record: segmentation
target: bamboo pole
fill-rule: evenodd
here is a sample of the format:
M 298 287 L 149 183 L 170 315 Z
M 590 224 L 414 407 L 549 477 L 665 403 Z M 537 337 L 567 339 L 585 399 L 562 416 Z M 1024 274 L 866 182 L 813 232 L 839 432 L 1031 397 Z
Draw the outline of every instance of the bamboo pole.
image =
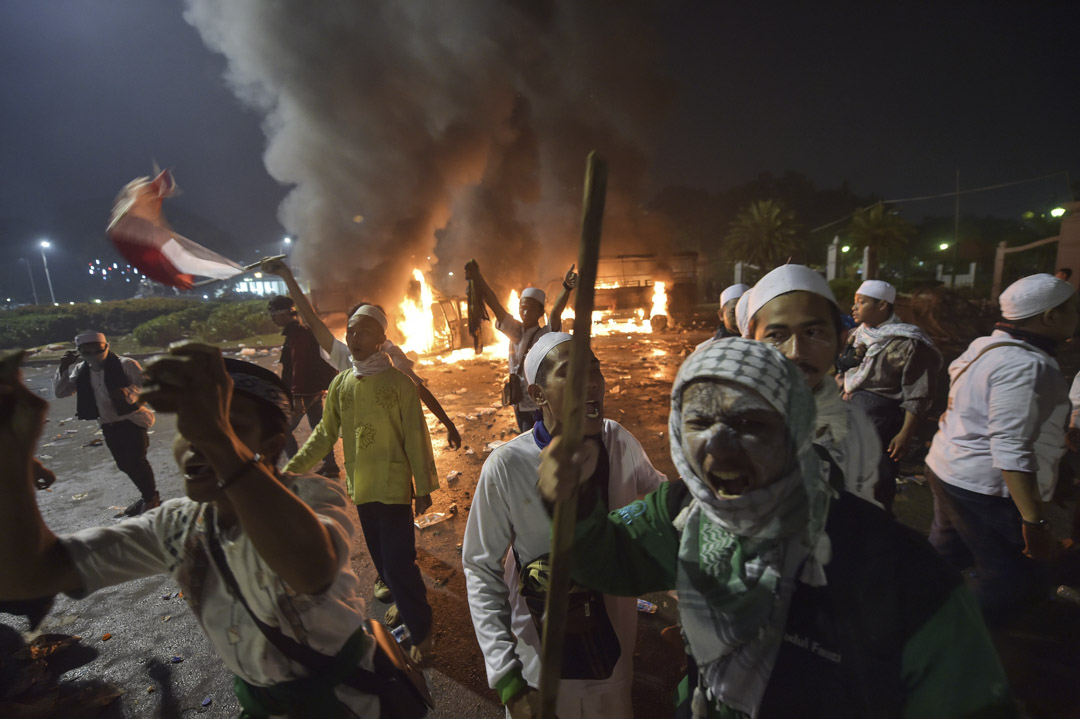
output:
M 590 334 L 606 189 L 607 163 L 594 152 L 588 155 L 585 179 L 581 235 L 578 263 L 579 275 L 575 305 L 574 331 L 563 411 L 561 441 L 569 452 L 575 451 L 583 440 L 586 386 L 591 362 Z M 571 551 L 577 515 L 577 488 L 570 497 L 556 504 L 554 508 L 549 581 L 544 617 L 540 685 L 541 719 L 554 719 L 559 680 L 561 673 L 571 565 Z

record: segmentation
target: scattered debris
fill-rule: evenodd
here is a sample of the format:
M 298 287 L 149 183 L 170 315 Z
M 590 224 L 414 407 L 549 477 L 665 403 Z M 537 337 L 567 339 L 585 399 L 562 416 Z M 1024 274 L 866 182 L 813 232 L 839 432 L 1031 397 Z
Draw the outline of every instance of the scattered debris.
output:
M 212 701 L 212 697 L 208 696 L 202 700 L 201 705 L 203 707 L 208 707 L 211 705 Z
M 105 642 L 110 640 L 112 637 L 111 633 L 106 633 L 101 636 L 101 641 Z
M 456 515 L 458 511 L 458 507 L 457 507 L 456 503 L 451 503 L 451 504 L 447 510 L 450 515 Z
M 103 445 L 103 439 L 99 438 L 95 438 L 88 443 L 82 445 L 83 448 L 92 447 L 97 447 Z
M 161 619 L 162 623 L 167 622 L 171 619 L 171 615 L 163 615 Z
M 446 481 L 448 485 L 452 484 L 457 482 L 460 477 L 462 476 L 462 472 L 456 470 L 448 473 L 446 477 Z
M 67 434 L 76 434 L 80 431 L 77 429 L 69 429 L 64 431 Z
M 500 440 L 492 440 L 485 445 L 484 450 L 485 453 L 488 453 L 501 446 L 507 442 Z
M 256 356 L 256 351 L 254 348 L 244 347 L 239 350 L 238 354 L 241 356 Z
M 475 456 L 475 451 L 471 448 L 466 448 L 464 454 L 471 457 L 471 456 Z
M 155 692 L 155 685 L 151 685 L 147 687 L 146 691 L 149 695 Z
M 432 512 L 417 517 L 414 521 L 415 526 L 419 529 L 424 529 L 444 521 L 452 516 L 450 513 L 438 512 Z
M 183 657 L 179 656 L 172 656 L 171 658 L 171 662 L 175 664 L 176 663 L 180 663 L 184 661 Z
M 72 500 L 75 501 L 80 501 L 84 499 L 88 496 L 88 493 L 81 493 L 73 495 L 72 496 Z

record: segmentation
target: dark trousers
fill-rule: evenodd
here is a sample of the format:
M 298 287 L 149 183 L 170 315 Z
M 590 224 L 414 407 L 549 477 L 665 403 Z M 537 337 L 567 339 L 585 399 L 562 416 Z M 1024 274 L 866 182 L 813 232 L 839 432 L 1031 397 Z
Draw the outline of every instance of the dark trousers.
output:
M 1012 611 L 1041 596 L 1048 587 L 1048 579 L 1038 564 L 1023 554 L 1024 546 L 1021 516 L 1011 498 L 980 494 L 945 483 L 927 467 L 925 475 L 934 497 L 934 516 L 928 540 L 950 565 L 959 571 L 974 565 L 976 574 L 973 588 L 987 622 L 997 622 L 1008 618 Z
M 312 430 L 318 425 L 322 418 L 324 407 L 324 393 L 314 395 L 295 395 L 296 399 L 301 400 L 304 406 L 303 411 L 294 415 L 291 420 L 290 430 L 286 437 L 285 455 L 289 458 L 296 454 L 299 448 L 298 444 L 293 433 L 305 414 Z M 337 468 L 336 459 L 332 448 L 324 459 L 324 466 L 328 468 Z
M 101 425 L 105 443 L 111 453 L 118 468 L 127 475 L 136 486 L 144 500 L 149 500 L 157 492 L 153 469 L 147 459 L 148 439 L 147 430 L 126 419 Z
M 432 624 L 432 611 L 426 597 L 426 588 L 416 561 L 415 536 L 411 505 L 386 504 L 374 502 L 357 505 L 361 527 L 371 556 L 379 575 L 390 589 L 402 620 L 408 629 L 414 645 L 420 643 L 430 635 Z
M 534 410 L 521 411 L 515 404 L 514 412 L 519 432 L 523 433 L 532 429 L 536 422 L 536 415 Z
M 874 497 L 891 514 L 896 492 L 896 482 L 899 472 L 899 463 L 888 454 L 888 445 L 899 432 L 903 425 L 905 413 L 899 401 L 887 398 L 872 392 L 857 390 L 851 394 L 848 401 L 864 410 L 873 424 L 881 442 L 883 452 L 878 465 L 879 479 L 874 488 Z

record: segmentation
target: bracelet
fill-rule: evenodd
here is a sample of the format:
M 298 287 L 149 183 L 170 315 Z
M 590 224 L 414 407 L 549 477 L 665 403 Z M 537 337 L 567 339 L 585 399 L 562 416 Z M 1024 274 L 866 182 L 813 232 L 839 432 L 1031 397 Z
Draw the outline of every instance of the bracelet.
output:
M 563 282 L 563 288 L 568 291 L 572 291 L 574 287 L 569 286 L 566 282 Z
M 1047 530 L 1050 528 L 1050 524 L 1049 520 L 1044 518 L 1036 521 L 1029 521 L 1022 518 L 1022 525 L 1036 529 Z
M 224 490 L 233 483 L 241 476 L 262 461 L 263 457 L 260 453 L 256 452 L 251 459 L 247 461 L 239 468 L 226 478 L 222 479 L 218 478 L 217 485 L 218 489 Z

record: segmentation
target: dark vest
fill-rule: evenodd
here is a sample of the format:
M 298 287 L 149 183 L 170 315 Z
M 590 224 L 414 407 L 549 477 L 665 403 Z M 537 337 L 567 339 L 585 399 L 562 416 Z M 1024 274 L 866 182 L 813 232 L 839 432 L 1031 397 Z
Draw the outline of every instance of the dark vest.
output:
M 901 662 L 905 644 L 945 601 L 961 580 L 920 535 L 900 524 L 881 509 L 846 492 L 832 502 L 826 528 L 832 547 L 832 558 L 825 569 L 828 585 L 820 588 L 797 582 L 784 631 L 784 638 L 758 714 L 760 719 L 859 717 L 865 719 L 901 717 L 905 700 L 901 674 Z M 697 681 L 697 671 L 691 658 L 688 666 L 691 696 Z
M 105 385 L 116 412 L 121 416 L 129 414 L 138 408 L 138 403 L 128 402 L 122 390 L 132 386 L 125 372 L 119 356 L 111 352 L 105 359 L 103 368 Z M 91 382 L 89 365 L 85 363 L 76 376 L 77 400 L 76 417 L 82 420 L 91 420 L 98 419 L 100 415 Z

